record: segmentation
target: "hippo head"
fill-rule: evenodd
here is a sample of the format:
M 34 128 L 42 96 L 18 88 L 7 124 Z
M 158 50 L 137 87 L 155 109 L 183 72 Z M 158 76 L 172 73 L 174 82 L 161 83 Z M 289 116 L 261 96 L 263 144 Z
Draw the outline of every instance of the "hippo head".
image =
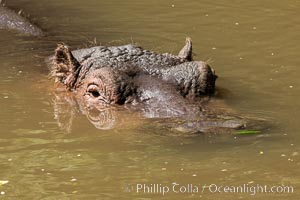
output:
M 52 76 L 56 77 L 56 81 L 62 83 L 67 87 L 67 89 L 75 93 L 77 97 L 79 97 L 90 105 L 92 104 L 96 105 L 100 104 L 123 104 L 132 97 L 135 91 L 135 87 L 132 80 L 133 79 L 131 75 L 125 71 L 120 70 L 116 70 L 110 67 L 106 67 L 94 65 L 85 65 L 84 63 L 80 63 L 76 60 L 67 46 L 63 45 L 59 45 L 55 51 L 55 55 L 52 59 L 52 71 L 51 69 Z
M 82 53 L 78 53 L 78 50 L 71 52 L 66 45 L 61 44 L 56 48 L 54 57 L 52 59 L 52 76 L 56 77 L 56 80 L 66 86 L 67 89 L 78 94 L 77 97 L 82 97 L 90 103 L 115 104 L 123 104 L 128 101 L 138 99 L 140 94 L 137 94 L 135 85 L 140 88 L 140 85 L 145 83 L 136 84 L 136 79 L 137 75 L 145 74 L 145 75 L 157 78 L 173 87 L 184 97 L 191 100 L 202 95 L 209 95 L 214 93 L 216 77 L 214 70 L 206 63 L 199 61 L 189 61 L 182 56 L 178 56 L 167 54 L 159 54 L 141 49 L 130 45 L 124 46 L 105 48 L 107 47 L 95 47 L 79 50 Z M 162 94 L 157 92 L 158 97 Z

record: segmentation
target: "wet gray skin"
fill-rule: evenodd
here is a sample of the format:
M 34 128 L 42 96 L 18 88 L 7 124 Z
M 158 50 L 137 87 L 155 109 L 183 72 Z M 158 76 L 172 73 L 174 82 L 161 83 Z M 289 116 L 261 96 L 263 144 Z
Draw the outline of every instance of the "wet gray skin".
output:
M 161 54 L 146 50 L 140 47 L 130 45 L 107 47 L 101 46 L 77 50 L 71 52 L 67 46 L 63 45 L 59 45 L 55 51 L 55 56 L 51 58 L 52 70 L 52 74 L 56 79 L 57 82 L 61 82 L 70 90 L 76 91 L 80 86 L 86 82 L 87 73 L 88 74 L 104 67 L 109 67 L 118 71 L 125 71 L 129 74 L 135 74 L 138 72 L 142 72 L 148 75 L 158 77 L 166 82 L 172 83 L 183 96 L 193 98 L 201 95 L 214 94 L 216 76 L 213 69 L 206 62 L 196 61 L 191 61 L 192 45 L 190 38 L 187 38 L 186 43 L 178 55 L 174 55 L 166 53 Z
M 13 30 L 25 35 L 40 36 L 44 35 L 43 34 L 43 31 L 38 27 L 30 22 L 29 20 L 24 17 L 21 16 L 21 14 L 17 13 L 14 11 L 0 4 L 0 29 L 4 29 Z

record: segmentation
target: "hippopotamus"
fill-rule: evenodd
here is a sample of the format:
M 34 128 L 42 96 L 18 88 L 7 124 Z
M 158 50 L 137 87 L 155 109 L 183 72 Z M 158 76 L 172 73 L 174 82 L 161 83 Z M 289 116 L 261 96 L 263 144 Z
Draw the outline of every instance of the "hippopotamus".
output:
M 78 94 L 92 97 L 93 100 L 98 99 L 99 103 L 103 102 L 111 104 L 123 104 L 127 102 L 127 98 L 135 94 L 135 88 L 130 83 L 130 78 L 142 73 L 154 77 L 158 77 L 163 81 L 174 85 L 179 93 L 186 98 L 192 99 L 201 95 L 213 94 L 215 89 L 215 82 L 217 77 L 214 71 L 207 63 L 200 61 L 192 61 L 192 43 L 190 38 L 186 38 L 186 43 L 178 55 L 174 55 L 166 53 L 162 54 L 146 50 L 140 47 L 129 44 L 130 45 L 108 47 L 100 46 L 72 51 L 65 45 L 59 44 L 52 59 L 52 76 L 56 78 L 56 81 L 62 83 L 68 89 Z M 103 84 L 106 77 L 102 77 L 104 72 L 102 68 L 111 68 L 109 75 L 115 81 Z M 109 91 L 109 95 L 107 96 L 103 90 Z M 106 95 L 105 99 L 102 95 Z
M 74 109 L 76 104 L 79 108 L 80 112 L 86 115 L 89 120 L 99 129 L 109 129 L 114 127 L 117 122 L 117 115 L 114 111 L 115 106 L 121 106 L 132 111 L 141 113 L 144 118 L 166 118 L 171 119 L 171 121 L 180 119 L 182 123 L 174 122 L 172 129 L 183 132 L 204 133 L 217 131 L 221 132 L 249 127 L 246 119 L 226 113 L 218 113 L 208 107 L 207 102 L 215 91 L 215 84 L 217 77 L 214 70 L 208 63 L 201 61 L 193 61 L 192 56 L 192 43 L 190 38 L 187 38 L 185 46 L 180 51 L 178 55 L 174 55 L 167 53 L 162 54 L 146 50 L 140 47 L 129 44 L 129 45 L 107 47 L 103 46 L 99 46 L 71 51 L 65 44 L 59 44 L 55 50 L 55 54 L 49 59 L 51 66 L 51 74 L 58 83 L 68 90 L 62 92 L 64 97 L 56 92 L 57 105 L 62 105 L 61 101 L 64 99 Z M 61 120 L 60 114 L 65 113 L 56 108 L 56 118 Z M 64 95 L 66 92 L 73 94 L 72 97 Z M 64 124 L 63 127 L 71 127 Z M 74 117 L 68 117 L 69 120 Z
M 21 12 L 17 13 L 14 11 L 6 7 L 0 3 L 0 29 L 5 29 L 12 30 L 16 31 L 25 35 L 37 36 L 41 36 L 44 34 L 42 30 L 37 26 L 33 24 L 30 20 L 25 17 L 21 16 Z

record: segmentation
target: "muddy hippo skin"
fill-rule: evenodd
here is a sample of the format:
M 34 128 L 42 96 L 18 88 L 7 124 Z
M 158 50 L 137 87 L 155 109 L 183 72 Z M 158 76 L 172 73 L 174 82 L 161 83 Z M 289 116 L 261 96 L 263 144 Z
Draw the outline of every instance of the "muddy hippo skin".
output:
M 207 63 L 199 61 L 191 61 L 192 47 L 191 40 L 187 37 L 186 44 L 177 56 L 170 54 L 161 54 L 146 50 L 133 45 L 129 45 L 108 47 L 101 46 L 77 50 L 71 52 L 67 46 L 63 45 L 59 45 L 55 51 L 55 56 L 51 58 L 52 66 L 52 74 L 56 79 L 56 81 L 65 85 L 69 90 L 82 95 L 90 95 L 99 99 L 99 103 L 104 102 L 110 104 L 124 104 L 128 98 L 135 92 L 125 75 L 121 76 L 123 79 L 118 78 L 119 75 L 115 75 L 115 82 L 118 86 L 109 84 L 103 85 L 102 68 L 112 68 L 112 74 L 121 72 L 127 74 L 128 77 L 133 77 L 139 74 L 146 74 L 150 76 L 157 77 L 164 81 L 175 85 L 177 90 L 185 97 L 192 98 L 202 95 L 214 94 L 216 76 L 213 69 Z M 115 93 L 109 93 L 106 99 L 102 98 L 103 91 L 99 92 L 100 96 L 94 95 L 96 88 L 89 89 L 93 83 L 106 91 L 110 87 L 114 87 Z
M 14 11 L 0 4 L 0 29 L 3 29 L 14 30 L 25 35 L 40 36 L 44 35 L 43 34 L 43 31 L 38 27 L 30 22 L 29 20 L 24 17 L 21 16 L 21 13 L 17 13 Z

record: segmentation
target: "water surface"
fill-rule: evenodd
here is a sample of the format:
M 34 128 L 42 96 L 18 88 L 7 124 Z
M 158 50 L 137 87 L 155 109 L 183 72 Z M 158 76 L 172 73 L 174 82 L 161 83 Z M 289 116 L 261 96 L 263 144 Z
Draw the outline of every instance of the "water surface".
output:
M 259 184 L 264 185 L 290 185 L 294 187 L 294 193 L 262 193 L 254 195 L 253 199 L 299 199 L 300 174 L 299 145 L 300 92 L 299 65 L 300 2 L 295 0 L 280 1 L 276 0 L 234 1 L 222 0 L 215 2 L 204 0 L 142 1 L 134 0 L 122 1 L 118 0 L 104 1 L 55 0 L 49 1 L 27 0 L 10 0 L 7 5 L 17 10 L 22 9 L 49 34 L 43 38 L 25 37 L 17 33 L 0 30 L 0 79 L 0 180 L 9 180 L 8 184 L 0 186 L 0 198 L 7 199 L 157 199 L 162 198 L 162 194 L 138 194 L 134 191 L 128 192 L 124 191 L 127 185 L 134 185 L 138 183 L 171 185 L 175 182 L 183 185 L 192 184 L 200 186 L 212 184 L 225 185 Z M 190 137 L 174 136 L 169 129 L 159 126 L 153 121 L 148 121 L 126 113 L 119 113 L 120 117 L 125 116 L 116 128 L 109 130 L 98 130 L 84 115 L 75 112 L 72 127 L 69 131 L 60 128 L 55 117 L 55 96 L 45 87 L 53 85 L 53 81 L 46 78 L 49 72 L 44 62 L 45 57 L 52 54 L 57 42 L 64 42 L 74 49 L 86 46 L 96 38 L 97 44 L 108 45 L 120 45 L 133 42 L 154 51 L 177 53 L 183 45 L 186 36 L 190 36 L 193 40 L 195 59 L 209 61 L 218 74 L 217 91 L 228 106 L 245 115 L 268 120 L 273 126 L 261 135 L 243 136 L 204 136 Z M 248 193 L 212 193 L 206 192 L 176 194 L 168 193 L 165 199 L 249 199 L 253 197 Z

